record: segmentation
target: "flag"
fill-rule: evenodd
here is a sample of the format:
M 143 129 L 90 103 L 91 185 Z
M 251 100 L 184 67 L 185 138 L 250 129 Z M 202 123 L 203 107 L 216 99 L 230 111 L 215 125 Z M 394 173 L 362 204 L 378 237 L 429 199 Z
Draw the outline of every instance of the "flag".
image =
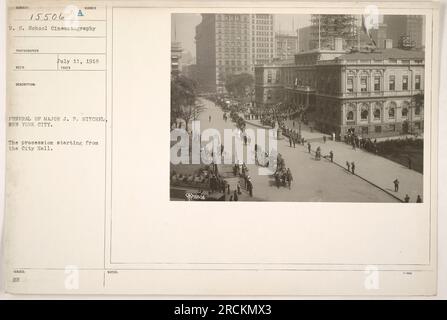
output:
M 363 14 L 362 16 L 362 23 L 361 27 L 363 32 L 368 36 L 370 40 L 373 44 L 375 46 L 377 46 L 376 43 L 373 38 L 371 34 L 369 29 L 366 26 L 365 18 Z

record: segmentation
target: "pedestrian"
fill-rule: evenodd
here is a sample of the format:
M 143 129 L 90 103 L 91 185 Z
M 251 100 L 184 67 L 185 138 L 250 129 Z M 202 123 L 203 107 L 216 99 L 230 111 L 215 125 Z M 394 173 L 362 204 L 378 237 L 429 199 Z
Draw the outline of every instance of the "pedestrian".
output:
M 292 139 L 290 135 L 289 138 L 289 146 L 292 147 Z
M 308 141 L 307 147 L 308 145 L 308 152 L 311 153 L 311 145 Z
M 295 136 L 292 140 L 293 144 L 294 149 L 296 146 L 296 139 Z
M 293 178 L 290 168 L 288 168 L 287 171 L 287 176 L 289 191 L 291 188 L 291 183 L 293 179 Z
M 251 180 L 248 180 L 248 189 L 250 197 L 253 197 L 253 186 Z
M 347 171 L 350 172 L 350 163 L 347 161 L 346 160 Z
M 356 148 L 356 147 L 354 139 L 352 142 L 352 147 L 355 152 Z
M 229 199 L 229 201 L 233 201 L 233 196 L 231 195 Z
M 409 169 L 412 169 L 412 160 L 408 155 L 408 165 Z
M 399 180 L 397 178 L 393 181 L 394 185 L 394 191 L 397 192 L 398 192 L 399 188 Z
M 241 187 L 239 181 L 237 184 L 237 194 L 241 194 Z M 235 189 L 235 193 L 236 195 L 236 191 Z
M 417 198 L 416 203 L 422 203 L 422 200 L 420 195 L 418 195 Z
M 407 193 L 404 199 L 405 203 L 409 203 L 410 202 L 410 198 L 408 194 Z
M 329 152 L 331 162 L 333 162 L 333 159 L 334 155 L 332 150 L 331 149 L 330 154 Z
M 233 201 L 238 201 L 238 195 L 235 189 L 233 196 Z
M 227 182 L 227 194 L 230 194 L 230 186 Z
M 355 174 L 355 163 L 353 162 L 352 161 L 351 166 L 352 174 Z

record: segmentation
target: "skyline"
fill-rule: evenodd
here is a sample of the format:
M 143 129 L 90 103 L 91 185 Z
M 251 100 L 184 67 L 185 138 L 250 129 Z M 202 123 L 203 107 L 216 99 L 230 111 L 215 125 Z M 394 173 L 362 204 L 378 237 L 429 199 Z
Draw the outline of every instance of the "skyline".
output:
M 171 21 L 171 40 L 181 42 L 184 52 L 189 51 L 194 58 L 196 56 L 195 43 L 195 28 L 201 21 L 201 14 L 191 13 L 173 13 Z M 274 24 L 275 32 L 278 32 L 292 34 L 296 34 L 296 29 L 311 25 L 309 14 L 274 14 Z

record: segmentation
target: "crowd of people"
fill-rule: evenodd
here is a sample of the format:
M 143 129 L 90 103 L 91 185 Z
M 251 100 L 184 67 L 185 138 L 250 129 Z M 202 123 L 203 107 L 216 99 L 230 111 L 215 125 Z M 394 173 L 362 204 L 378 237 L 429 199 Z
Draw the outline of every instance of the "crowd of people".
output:
M 360 148 L 373 153 L 377 153 L 377 139 L 372 140 L 371 138 L 366 138 L 360 137 L 356 134 L 349 131 L 344 137 L 344 142 L 352 146 L 353 149 Z
M 296 144 L 300 144 L 304 145 L 305 144 L 305 140 L 296 130 L 287 128 L 283 128 L 282 132 L 283 136 L 287 137 L 289 140 L 289 146 L 292 147 L 292 145 L 295 149 L 296 145 Z
M 253 183 L 251 178 L 249 175 L 249 170 L 245 164 L 246 163 L 241 163 L 243 164 L 235 164 L 233 167 L 233 172 L 234 176 L 236 176 L 240 177 L 244 187 L 248 192 L 251 198 L 252 196 L 253 198 Z M 235 194 L 241 195 L 242 191 L 241 190 L 241 182 L 238 182 L 236 187 Z M 232 199 L 230 196 L 230 201 L 237 201 L 237 196 L 235 200 L 234 195 Z
M 174 170 L 171 171 L 170 177 L 170 181 L 172 186 L 183 187 L 195 188 L 196 189 L 210 191 L 211 193 L 216 192 L 221 192 L 225 193 L 227 183 L 223 177 L 218 173 L 217 165 L 212 164 L 210 165 L 206 165 L 200 168 L 194 172 L 189 174 L 178 173 Z
M 230 118 L 242 132 L 241 138 L 244 138 L 244 144 L 247 144 L 247 139 L 243 135 L 246 124 L 244 118 L 249 119 L 259 119 L 262 124 L 274 127 L 277 122 L 283 135 L 288 139 L 289 147 L 295 148 L 297 144 L 305 146 L 307 141 L 307 148 L 309 153 L 314 153 L 316 161 L 325 158 L 334 163 L 334 154 L 332 150 L 324 156 L 320 145 L 313 150 L 310 141 L 305 140 L 299 133 L 298 130 L 290 129 L 284 125 L 285 120 L 296 118 L 291 116 L 290 110 L 277 110 L 274 112 L 252 115 L 245 114 L 241 118 L 239 110 L 231 109 L 224 113 L 223 117 L 225 121 Z M 222 182 L 218 179 L 210 179 L 210 188 L 225 191 L 230 196 L 229 201 L 238 201 L 240 197 L 242 185 L 253 197 L 253 183 L 248 173 L 248 169 L 244 163 L 234 165 L 233 170 L 234 175 L 241 178 L 233 193 L 226 182 Z M 261 165 L 268 166 L 269 162 L 276 159 L 277 163 L 276 170 L 273 175 L 278 189 L 282 186 L 291 188 L 293 177 L 290 168 L 286 167 L 284 159 L 281 154 L 275 155 L 274 159 L 270 159 L 267 153 L 260 150 L 255 144 L 255 159 L 257 165 Z M 377 139 L 365 138 L 351 131 L 344 136 L 344 142 L 352 146 L 355 151 L 357 148 L 377 154 L 380 150 L 381 142 L 377 143 Z M 356 163 L 353 161 L 346 161 L 346 170 L 351 174 L 356 175 Z M 410 202 L 410 197 L 406 194 L 403 202 Z M 419 194 L 415 200 L 415 202 L 422 202 L 422 198 Z M 394 182 L 396 192 L 398 192 L 398 179 Z M 323 143 L 326 142 L 327 137 L 323 135 Z M 257 160 L 261 158 L 266 160 L 261 163 Z M 409 161 L 409 167 L 411 170 L 411 158 Z
M 245 127 L 246 127 L 246 123 L 243 117 L 240 116 L 239 113 L 233 110 L 233 111 L 230 112 L 230 117 L 232 121 L 236 124 L 236 127 L 242 131 L 244 131 Z

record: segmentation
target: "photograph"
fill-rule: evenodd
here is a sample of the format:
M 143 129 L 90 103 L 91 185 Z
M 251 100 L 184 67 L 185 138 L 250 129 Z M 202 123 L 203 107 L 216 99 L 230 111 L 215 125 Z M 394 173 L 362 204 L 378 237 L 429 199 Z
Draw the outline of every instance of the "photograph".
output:
M 275 14 L 172 13 L 171 17 L 170 152 L 170 201 L 236 201 L 422 203 L 423 199 L 425 28 L 425 15 Z

